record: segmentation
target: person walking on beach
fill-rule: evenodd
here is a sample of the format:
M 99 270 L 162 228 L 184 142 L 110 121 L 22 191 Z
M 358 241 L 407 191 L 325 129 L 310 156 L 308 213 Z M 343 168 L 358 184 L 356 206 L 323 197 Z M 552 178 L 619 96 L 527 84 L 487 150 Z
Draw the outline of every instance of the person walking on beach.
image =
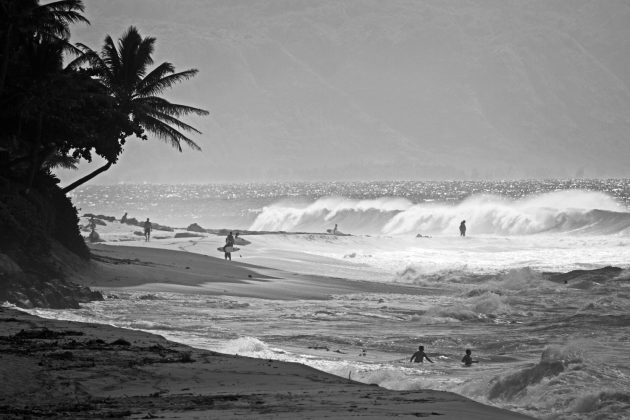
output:
M 152 225 L 149 218 L 148 217 L 144 224 L 144 231 L 145 241 L 149 241 L 152 228 Z
M 434 363 L 426 354 L 424 351 L 424 346 L 420 345 L 422 346 L 419 346 L 419 350 L 414 353 L 411 357 L 410 362 L 421 363 L 423 363 L 423 359 L 425 359 L 430 362 Z
M 473 361 L 471 355 L 471 351 L 470 349 L 466 349 L 465 353 L 466 353 L 462 359 L 462 363 L 466 364 L 464 365 L 466 366 L 470 366 L 474 363 L 478 363 L 478 361 Z
M 460 232 L 460 236 L 465 237 L 466 235 L 466 229 L 465 220 L 462 220 L 459 227 Z
M 231 233 L 230 231 L 225 240 L 226 244 L 224 248 L 225 259 L 231 261 L 231 251 L 234 245 L 234 238 L 232 232 Z M 230 249 L 230 251 L 227 250 Z

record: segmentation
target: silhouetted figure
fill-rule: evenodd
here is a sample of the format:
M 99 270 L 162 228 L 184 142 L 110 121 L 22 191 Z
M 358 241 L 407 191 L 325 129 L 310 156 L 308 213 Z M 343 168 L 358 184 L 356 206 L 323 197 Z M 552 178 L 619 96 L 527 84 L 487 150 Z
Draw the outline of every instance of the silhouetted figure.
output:
M 100 238 L 98 234 L 95 229 L 96 229 L 96 224 L 95 220 L 93 216 L 91 216 L 90 219 L 89 223 L 89 227 L 91 231 L 89 235 L 89 240 L 92 242 L 96 242 L 100 241 Z
M 423 363 L 424 358 L 425 359 L 430 362 L 434 363 L 426 354 L 424 351 L 424 346 L 420 345 L 422 346 L 419 346 L 419 350 L 414 353 L 411 357 L 410 362 L 421 363 Z
M 459 228 L 461 237 L 465 237 L 466 235 L 466 229 L 465 220 L 463 220 L 460 224 Z
M 149 241 L 152 228 L 152 225 L 149 218 L 148 217 L 144 224 L 144 231 L 145 241 Z
M 231 249 L 233 248 L 234 244 L 234 238 L 232 232 L 231 233 L 230 231 L 225 240 L 226 244 L 224 248 L 224 258 L 231 261 Z M 227 250 L 230 249 L 230 251 Z
M 123 215 L 121 219 L 121 223 L 126 223 L 127 221 L 127 214 L 128 214 L 126 211 L 124 215 Z
M 478 361 L 473 361 L 471 355 L 471 351 L 470 349 L 466 349 L 466 353 L 462 359 L 462 363 L 463 363 L 467 366 L 469 366 L 473 364 L 474 363 L 478 363 Z

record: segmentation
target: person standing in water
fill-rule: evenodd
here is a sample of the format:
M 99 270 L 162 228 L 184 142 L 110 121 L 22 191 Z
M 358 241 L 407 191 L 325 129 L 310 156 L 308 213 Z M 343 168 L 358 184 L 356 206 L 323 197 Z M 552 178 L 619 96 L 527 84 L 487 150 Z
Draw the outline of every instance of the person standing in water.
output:
M 226 260 L 230 260 L 231 262 L 231 251 L 227 252 L 228 246 L 231 250 L 232 249 L 234 245 L 234 238 L 232 232 L 231 233 L 230 231 L 225 240 L 226 244 L 224 248 L 224 256 Z
M 426 354 L 424 351 L 424 346 L 420 345 L 418 350 L 411 357 L 410 362 L 421 363 L 423 363 L 424 358 L 425 359 L 430 362 L 434 363 Z
M 466 353 L 462 359 L 462 363 L 466 364 L 465 365 L 465 366 L 469 366 L 473 364 L 474 363 L 478 363 L 478 361 L 473 361 L 471 355 L 471 351 L 470 349 L 466 349 L 465 353 Z
M 462 220 L 459 227 L 460 233 L 461 236 L 464 237 L 466 236 L 466 229 L 465 220 Z
M 144 224 L 144 231 L 145 241 L 149 241 L 152 228 L 152 225 L 149 218 L 148 217 Z

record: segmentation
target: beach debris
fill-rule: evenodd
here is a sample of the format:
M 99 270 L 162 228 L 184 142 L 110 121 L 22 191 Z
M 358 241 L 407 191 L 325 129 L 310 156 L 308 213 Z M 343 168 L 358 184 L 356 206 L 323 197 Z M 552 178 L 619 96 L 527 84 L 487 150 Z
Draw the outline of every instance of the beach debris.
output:
M 319 350 L 323 350 L 330 351 L 328 346 L 310 346 L 307 348 L 312 349 Z
M 129 346 L 132 344 L 130 343 L 124 339 L 120 338 L 111 343 L 111 345 Z
M 186 351 L 180 353 L 180 359 L 179 361 L 183 363 L 192 363 L 196 361 L 192 358 L 192 352 L 188 351 Z

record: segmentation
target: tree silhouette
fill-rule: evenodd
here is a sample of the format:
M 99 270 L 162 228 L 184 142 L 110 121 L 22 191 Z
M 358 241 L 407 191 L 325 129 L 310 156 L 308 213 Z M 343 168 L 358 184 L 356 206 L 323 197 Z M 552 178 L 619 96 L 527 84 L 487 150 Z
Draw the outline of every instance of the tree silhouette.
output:
M 198 130 L 182 121 L 178 118 L 189 114 L 208 115 L 208 111 L 190 106 L 172 103 L 160 96 L 166 90 L 178 83 L 191 78 L 199 72 L 195 69 L 177 72 L 171 63 L 165 62 L 148 71 L 153 62 L 152 56 L 156 39 L 152 37 L 142 37 L 136 28 L 132 26 L 123 35 L 116 44 L 110 36 L 106 37 L 100 55 L 85 45 L 79 44 L 79 48 L 83 51 L 83 56 L 76 64 L 89 63 L 94 70 L 98 79 L 114 99 L 116 109 L 122 114 L 127 115 L 133 129 L 118 133 L 118 141 L 123 145 L 127 136 L 133 134 L 143 139 L 147 139 L 144 131 L 154 134 L 158 138 L 168 143 L 181 152 L 183 143 L 194 150 L 202 150 L 195 142 L 183 133 L 192 132 L 200 134 Z M 64 188 L 63 192 L 68 192 L 110 168 L 117 160 L 117 156 L 107 158 L 107 163 L 93 172 Z
M 73 48 L 68 41 L 70 35 L 69 24 L 79 22 L 90 23 L 81 13 L 85 10 L 81 0 L 62 0 L 40 5 L 38 0 L 0 0 L 0 39 L 1 51 L 0 74 L 0 96 L 3 92 L 10 62 L 16 53 L 25 45 L 35 40 L 46 41 L 60 41 L 68 50 Z

